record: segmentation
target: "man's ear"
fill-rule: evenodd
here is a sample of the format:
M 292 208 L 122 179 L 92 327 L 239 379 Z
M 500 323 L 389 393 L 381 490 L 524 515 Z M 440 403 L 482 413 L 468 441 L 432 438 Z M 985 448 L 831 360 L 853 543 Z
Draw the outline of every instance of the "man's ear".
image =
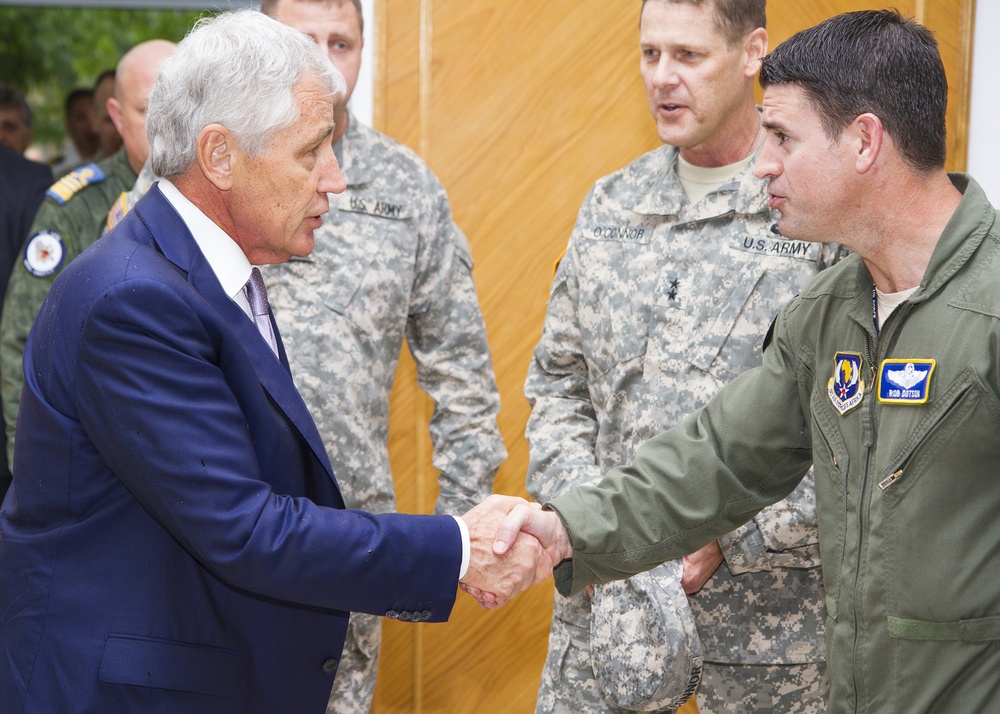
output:
M 857 173 L 865 173 L 875 165 L 881 151 L 884 138 L 884 130 L 880 119 L 872 113 L 864 113 L 855 118 L 848 130 L 852 133 L 856 141 L 857 153 L 855 160 Z
M 231 189 L 234 181 L 234 172 L 238 159 L 237 142 L 228 129 L 219 124 L 210 124 L 202 129 L 199 133 L 196 144 L 196 159 L 199 167 L 204 176 L 217 188 L 224 191 Z
M 123 130 L 122 113 L 121 103 L 113 96 L 107 100 L 106 105 L 107 111 L 110 118 L 115 127 L 120 136 Z
M 760 70 L 761 60 L 767 53 L 768 47 L 768 36 L 765 28 L 756 28 L 746 39 L 744 47 L 744 73 L 747 78 L 755 77 Z

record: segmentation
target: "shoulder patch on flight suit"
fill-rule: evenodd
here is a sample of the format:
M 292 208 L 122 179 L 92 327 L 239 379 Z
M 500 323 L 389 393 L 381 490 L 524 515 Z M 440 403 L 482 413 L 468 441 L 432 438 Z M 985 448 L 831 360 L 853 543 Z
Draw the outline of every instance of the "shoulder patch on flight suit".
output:
M 60 179 L 47 190 L 46 195 L 62 206 L 74 195 L 86 186 L 102 182 L 106 179 L 106 175 L 96 164 L 92 163 L 79 168 Z
M 910 405 L 921 405 L 928 401 L 931 378 L 936 364 L 935 359 L 887 359 L 882 362 L 878 377 L 878 399 L 879 403 Z
M 65 254 L 65 248 L 63 240 L 59 234 L 47 229 L 35 233 L 27 240 L 24 251 L 23 263 L 27 271 L 32 275 L 38 277 L 45 277 L 53 275 L 61 267 Z

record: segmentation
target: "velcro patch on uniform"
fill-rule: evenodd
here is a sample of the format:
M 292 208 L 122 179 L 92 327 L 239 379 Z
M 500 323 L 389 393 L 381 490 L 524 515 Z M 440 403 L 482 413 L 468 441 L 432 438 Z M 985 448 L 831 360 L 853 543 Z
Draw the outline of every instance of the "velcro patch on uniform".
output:
M 837 352 L 834 358 L 835 369 L 833 378 L 828 381 L 828 393 L 832 403 L 837 410 L 842 415 L 859 405 L 862 401 L 865 393 L 865 383 L 861 378 L 863 361 L 860 353 L 842 352 Z
M 407 205 L 379 199 L 372 197 L 341 194 L 338 200 L 337 206 L 339 210 L 357 213 L 361 213 L 384 218 L 399 220 L 408 219 L 411 215 Z
M 65 203 L 84 187 L 105 181 L 106 177 L 102 170 L 95 164 L 92 163 L 79 168 L 60 179 L 47 190 L 46 195 L 61 205 Z
M 622 225 L 600 225 L 590 226 L 583 232 L 583 236 L 591 240 L 600 241 L 644 244 L 648 244 L 653 233 L 653 228 L 649 226 L 626 224 Z
M 58 271 L 62 265 L 66 252 L 63 240 L 59 234 L 47 229 L 35 233 L 27 240 L 24 251 L 23 264 L 29 273 L 37 277 L 49 277 Z
M 881 364 L 878 380 L 878 402 L 890 404 L 915 405 L 925 404 L 928 400 L 931 379 L 936 363 L 935 359 L 886 359 Z
M 784 257 L 802 260 L 815 261 L 820 257 L 821 247 L 819 243 L 795 240 L 771 236 L 742 235 L 734 237 L 730 245 L 738 250 L 762 256 L 777 257 Z

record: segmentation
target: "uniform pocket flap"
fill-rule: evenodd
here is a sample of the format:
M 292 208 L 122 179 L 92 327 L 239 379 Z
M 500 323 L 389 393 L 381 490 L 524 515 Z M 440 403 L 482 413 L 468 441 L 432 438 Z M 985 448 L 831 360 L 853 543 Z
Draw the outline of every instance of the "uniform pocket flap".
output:
M 920 640 L 960 640 L 970 642 L 984 642 L 1000 639 L 1000 616 L 989 617 L 951 622 L 935 622 L 893 617 L 888 618 L 890 636 L 894 638 Z
M 1000 616 L 988 617 L 961 621 L 960 626 L 963 641 L 978 642 L 996 640 L 1000 639 Z
M 238 659 L 235 650 L 133 636 L 111 635 L 108 639 L 102 660 L 99 676 L 103 682 L 151 687 L 214 696 L 228 696 L 234 691 Z

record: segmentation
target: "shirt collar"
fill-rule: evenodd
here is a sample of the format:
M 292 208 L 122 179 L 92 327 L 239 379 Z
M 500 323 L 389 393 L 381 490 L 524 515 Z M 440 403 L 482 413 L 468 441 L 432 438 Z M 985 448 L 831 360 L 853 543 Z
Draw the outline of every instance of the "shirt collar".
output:
M 216 224 L 200 209 L 188 199 L 168 180 L 160 179 L 159 184 L 161 192 L 166 200 L 172 205 L 188 228 L 223 289 L 243 310 L 247 315 L 251 317 L 250 307 L 243 290 L 248 280 L 253 267 L 235 241 Z

